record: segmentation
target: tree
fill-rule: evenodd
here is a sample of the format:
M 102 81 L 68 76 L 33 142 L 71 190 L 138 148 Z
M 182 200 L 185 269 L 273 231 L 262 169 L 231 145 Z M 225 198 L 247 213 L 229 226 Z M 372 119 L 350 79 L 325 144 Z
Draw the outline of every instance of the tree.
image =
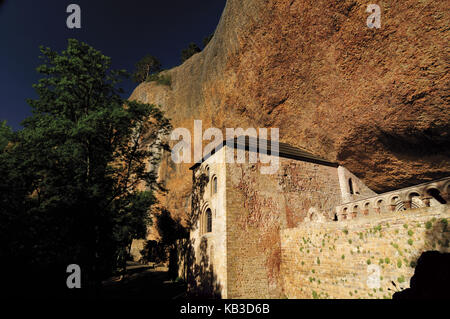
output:
M 151 74 L 157 73 L 161 71 L 162 66 L 158 59 L 156 57 L 149 55 L 145 55 L 141 60 L 136 63 L 135 67 L 135 71 L 133 74 L 133 80 L 138 83 L 141 83 L 147 80 Z
M 1 123 L 0 121 L 0 151 L 3 151 L 10 141 L 11 140 L 12 132 L 11 128 L 8 125 L 7 127 L 6 121 L 2 121 Z
M 155 171 L 146 169 L 149 163 L 155 166 L 158 162 L 160 152 L 150 152 L 166 147 L 160 138 L 169 133 L 170 124 L 157 106 L 123 100 L 120 95 L 123 91 L 115 86 L 127 75 L 125 71 L 110 70 L 111 59 L 84 43 L 70 38 L 67 49 L 59 54 L 49 48 L 41 48 L 43 63 L 37 70 L 44 76 L 35 86 L 39 99 L 28 101 L 33 110 L 33 115 L 24 121 L 24 129 L 18 133 L 17 140 L 7 158 L 3 156 L 0 168 L 16 167 L 8 185 L 18 185 L 23 188 L 25 204 L 19 206 L 20 218 L 9 224 L 17 230 L 22 223 L 26 237 L 19 235 L 12 239 L 19 242 L 19 246 L 31 246 L 25 250 L 28 254 L 22 261 L 31 269 L 38 267 L 46 270 L 63 269 L 62 276 L 68 264 L 80 264 L 84 288 L 98 286 L 101 280 L 123 269 L 127 250 L 133 238 L 144 238 L 149 222 L 149 209 L 155 201 L 153 193 L 159 189 Z M 2 218 L 11 215 L 1 210 Z M 10 258 L 14 260 L 15 254 L 12 250 Z M 12 211 L 11 207 L 5 211 Z
M 188 47 L 181 52 L 181 58 L 182 62 L 184 62 L 197 53 L 201 52 L 201 50 L 195 43 L 191 42 Z
M 203 47 L 205 48 L 209 43 L 212 39 L 214 35 L 215 34 L 210 34 L 210 35 L 204 38 L 203 41 Z

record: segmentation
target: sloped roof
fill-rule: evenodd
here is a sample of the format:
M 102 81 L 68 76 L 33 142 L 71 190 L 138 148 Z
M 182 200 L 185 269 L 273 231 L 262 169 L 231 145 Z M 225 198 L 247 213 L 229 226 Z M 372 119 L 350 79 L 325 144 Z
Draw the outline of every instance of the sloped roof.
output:
M 252 137 L 242 136 L 240 137 L 236 137 L 231 140 L 223 140 L 222 143 L 218 144 L 215 149 L 203 157 L 200 162 L 195 163 L 190 169 L 192 170 L 196 168 L 207 159 L 212 156 L 224 146 L 232 147 L 236 149 L 244 149 L 247 151 L 256 152 L 276 156 L 323 165 L 335 167 L 339 167 L 337 163 L 331 162 L 313 154 L 304 149 L 298 148 L 285 143 L 278 142 L 278 155 L 275 148 L 272 153 L 272 141 L 270 140 L 259 139 Z

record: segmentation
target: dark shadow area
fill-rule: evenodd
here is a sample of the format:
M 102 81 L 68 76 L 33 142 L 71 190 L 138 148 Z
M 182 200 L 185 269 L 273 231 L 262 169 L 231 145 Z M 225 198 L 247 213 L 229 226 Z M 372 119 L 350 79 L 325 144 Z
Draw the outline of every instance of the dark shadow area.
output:
M 428 251 L 423 253 L 418 259 L 414 274 L 410 282 L 410 288 L 405 289 L 402 291 L 394 293 L 393 299 L 450 299 L 450 253 L 441 253 L 437 251 Z
M 409 130 L 405 129 L 401 131 L 389 132 L 378 127 L 376 131 L 378 137 L 381 143 L 390 151 L 394 154 L 396 154 L 413 157 L 419 157 L 437 155 L 442 156 L 446 154 L 449 155 L 448 147 L 450 143 L 450 141 L 446 133 L 450 128 L 448 125 L 443 125 L 439 127 L 429 128 L 424 130 L 420 130 L 413 128 Z
M 189 239 L 183 241 L 179 247 L 179 260 L 177 264 L 183 265 L 183 273 L 188 286 L 188 290 L 187 297 L 191 299 L 221 299 L 221 286 L 218 281 L 213 265 L 210 261 L 210 257 L 208 253 L 210 243 L 206 237 L 201 237 L 197 252 L 195 250 L 196 245 L 195 240 Z M 210 180 L 208 172 L 193 170 L 193 177 L 192 195 L 191 206 L 191 211 L 188 222 L 188 228 L 192 231 L 197 227 L 197 223 L 200 217 L 205 190 Z M 184 260 L 181 264 L 180 260 Z
M 170 279 L 166 268 L 160 267 L 153 269 L 150 267 L 137 267 L 132 269 L 127 269 L 127 275 L 123 280 L 115 281 L 112 278 L 104 283 L 99 298 L 106 299 L 130 299 L 134 300 L 145 299 L 168 300 L 175 299 L 179 296 L 185 294 L 186 288 L 186 284 L 182 281 L 174 281 Z
M 444 253 L 437 250 L 445 251 L 450 246 L 450 229 L 448 225 L 448 219 L 444 218 L 431 218 L 420 227 L 426 227 L 426 234 L 424 240 L 424 247 L 419 251 L 424 251 L 417 260 L 412 260 L 410 266 L 415 268 L 414 274 L 410 281 L 410 288 L 394 293 L 393 299 L 450 299 L 450 253 Z
M 167 264 L 168 262 L 168 273 L 171 280 L 176 280 L 179 276 L 179 247 L 180 243 L 186 242 L 189 234 L 186 228 L 181 224 L 180 220 L 173 218 L 168 210 L 163 208 L 159 213 L 154 216 L 156 220 L 156 228 L 160 237 L 160 241 L 152 240 L 148 240 L 145 245 L 143 250 L 141 251 L 142 257 L 142 262 L 146 263 Z
M 208 254 L 208 242 L 206 238 L 202 236 L 198 254 L 200 259 L 196 260 L 194 248 L 189 240 L 184 248 L 185 253 L 186 251 L 187 271 L 186 276 L 188 287 L 188 293 L 187 297 L 193 299 L 221 299 L 221 285 L 218 283 L 217 276 L 214 271 L 214 267 L 210 262 Z

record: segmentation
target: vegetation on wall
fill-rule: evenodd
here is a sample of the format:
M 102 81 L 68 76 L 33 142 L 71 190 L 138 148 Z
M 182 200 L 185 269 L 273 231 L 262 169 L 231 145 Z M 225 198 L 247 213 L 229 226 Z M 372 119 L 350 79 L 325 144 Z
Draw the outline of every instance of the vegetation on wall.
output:
M 143 83 L 141 82 L 147 81 L 152 74 L 155 74 L 160 72 L 162 66 L 159 60 L 155 57 L 151 55 L 147 55 L 137 62 L 135 66 L 135 70 L 132 76 L 134 81 L 138 83 Z
M 202 51 L 202 50 L 196 43 L 192 42 L 188 45 L 188 47 L 182 50 L 181 55 L 181 59 L 182 63 L 183 63 L 191 57 L 196 54 Z M 205 37 L 202 42 L 203 46 L 203 48 L 205 48 L 213 38 L 214 34 Z
M 403 294 L 408 288 L 410 279 L 414 272 L 420 258 L 431 253 L 448 252 L 449 235 L 448 218 L 438 217 L 429 218 L 429 211 L 411 216 L 393 217 L 388 221 L 365 224 L 350 223 L 340 225 L 331 223 L 323 224 L 317 230 L 313 227 L 299 227 L 295 231 L 284 233 L 288 238 L 284 245 L 287 249 L 288 261 L 292 258 L 302 261 L 288 267 L 295 267 L 295 277 L 289 277 L 289 289 L 284 289 L 290 298 L 325 298 L 324 294 L 333 290 L 329 297 L 334 298 L 340 298 L 349 296 L 353 298 L 392 298 L 395 293 Z M 379 276 L 380 286 L 375 289 L 368 289 L 366 284 L 369 267 L 379 267 L 380 271 Z M 446 290 L 439 280 L 427 280 L 428 285 Z M 328 254 L 321 254 L 321 250 L 326 244 L 331 245 Z M 419 276 L 437 277 L 432 273 L 424 273 Z M 443 254 L 440 258 L 449 259 L 448 255 Z M 305 288 L 300 291 L 296 290 L 298 286 Z M 295 242 L 294 246 L 290 248 L 290 244 Z M 322 228 L 328 229 L 325 233 Z M 311 273 L 317 277 L 311 277 Z
M 181 61 L 184 62 L 194 55 L 202 51 L 194 42 L 191 42 L 188 46 L 188 47 L 182 50 L 181 55 Z

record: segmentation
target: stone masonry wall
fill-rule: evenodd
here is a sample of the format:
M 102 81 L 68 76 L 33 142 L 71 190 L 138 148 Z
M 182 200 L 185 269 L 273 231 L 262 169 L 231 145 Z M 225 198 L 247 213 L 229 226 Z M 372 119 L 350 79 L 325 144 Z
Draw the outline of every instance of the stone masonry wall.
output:
M 337 172 L 338 168 L 281 158 L 278 173 L 271 175 L 264 175 L 260 173 L 260 164 L 227 164 L 227 178 L 226 182 L 227 194 L 227 266 L 228 298 L 278 298 L 282 296 L 282 284 L 280 280 L 281 247 L 280 242 L 280 230 L 290 227 L 295 227 L 306 220 L 325 219 L 332 218 L 334 207 L 341 202 L 341 197 Z
M 437 207 L 429 207 L 388 214 L 369 218 L 364 218 L 347 221 L 303 224 L 298 228 L 281 230 L 281 247 L 282 251 L 281 274 L 283 284 L 284 296 L 290 298 L 391 298 L 393 293 L 401 289 L 408 288 L 417 259 L 425 251 L 436 250 L 449 253 L 450 228 L 448 224 L 450 217 L 449 205 L 441 205 Z M 369 277 L 380 279 L 380 286 L 373 289 L 373 281 L 368 283 Z M 397 289 L 391 282 L 395 282 Z

